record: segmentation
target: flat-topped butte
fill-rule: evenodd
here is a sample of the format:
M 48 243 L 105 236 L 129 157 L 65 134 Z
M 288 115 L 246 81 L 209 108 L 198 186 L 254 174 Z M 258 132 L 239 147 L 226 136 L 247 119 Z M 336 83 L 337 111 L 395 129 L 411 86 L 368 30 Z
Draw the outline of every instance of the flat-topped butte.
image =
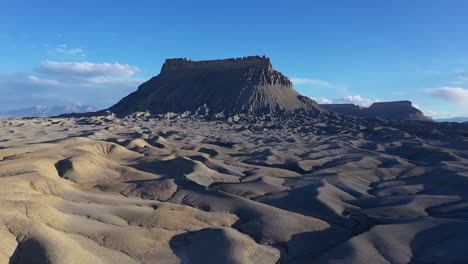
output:
M 227 70 L 231 70 L 251 68 L 261 68 L 269 70 L 273 69 L 269 58 L 265 56 L 246 56 L 248 57 L 226 59 L 216 60 L 194 61 L 186 58 L 181 58 L 167 59 L 164 64 L 162 68 L 161 73 L 165 73 L 175 71 L 195 70 L 200 71 L 210 71 Z

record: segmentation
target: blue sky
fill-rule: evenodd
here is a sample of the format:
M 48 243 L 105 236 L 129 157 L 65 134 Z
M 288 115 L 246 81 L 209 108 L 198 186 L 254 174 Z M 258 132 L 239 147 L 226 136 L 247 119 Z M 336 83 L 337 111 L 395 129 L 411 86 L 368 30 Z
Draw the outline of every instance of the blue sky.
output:
M 31 1 L 0 1 L 0 111 L 40 104 L 47 105 L 59 105 L 78 103 L 107 107 L 137 88 L 138 84 L 157 74 L 166 58 L 185 57 L 195 60 L 215 59 L 267 54 L 271 59 L 274 67 L 292 79 L 298 91 L 321 102 L 352 102 L 367 106 L 374 101 L 410 100 L 427 114 L 436 117 L 468 116 L 468 5 L 468 1 L 399 0 L 385 1 L 366 0 L 340 1 L 161 1 Z

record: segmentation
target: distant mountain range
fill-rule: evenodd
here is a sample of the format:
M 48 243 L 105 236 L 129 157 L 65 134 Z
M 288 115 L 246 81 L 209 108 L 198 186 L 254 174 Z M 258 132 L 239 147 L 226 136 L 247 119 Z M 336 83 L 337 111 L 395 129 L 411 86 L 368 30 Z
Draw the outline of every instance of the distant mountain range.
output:
M 2 112 L 0 112 L 0 118 L 23 117 L 46 117 L 69 113 L 76 113 L 93 112 L 99 110 L 99 109 L 93 106 L 88 105 L 72 104 L 74 105 L 56 106 L 51 106 L 39 105 L 31 107 L 14 110 Z
M 461 123 L 468 122 L 468 117 L 454 117 L 452 118 L 441 119 L 437 119 L 434 121 L 441 122 L 454 122 Z

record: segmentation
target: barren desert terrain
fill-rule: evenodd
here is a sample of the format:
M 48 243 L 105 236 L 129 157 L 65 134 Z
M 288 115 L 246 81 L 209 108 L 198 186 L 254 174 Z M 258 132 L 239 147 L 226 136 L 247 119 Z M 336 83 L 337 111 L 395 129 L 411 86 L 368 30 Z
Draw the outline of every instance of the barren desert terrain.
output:
M 463 263 L 468 261 L 463 249 L 468 238 L 468 149 L 465 125 L 455 125 L 448 130 L 442 125 L 430 132 L 419 122 L 360 121 L 343 128 L 335 121 L 317 121 L 301 127 L 287 126 L 277 127 L 239 122 L 208 121 L 195 118 L 148 118 L 144 115 L 122 118 L 109 115 L 93 117 L 14 119 L 0 121 L 0 262 L 5 263 L 433 263 Z

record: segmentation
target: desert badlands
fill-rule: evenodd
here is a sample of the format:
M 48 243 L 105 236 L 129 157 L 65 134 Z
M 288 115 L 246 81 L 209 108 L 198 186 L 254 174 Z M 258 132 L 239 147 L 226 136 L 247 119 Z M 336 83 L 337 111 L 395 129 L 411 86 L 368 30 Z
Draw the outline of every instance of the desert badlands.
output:
M 329 112 L 294 90 L 288 78 L 275 70 L 267 57 L 245 57 L 247 58 L 197 62 L 184 59 L 167 60 L 160 74 L 142 85 L 134 92 L 110 108 L 99 112 L 50 118 L 0 119 L 0 263 L 20 264 L 35 263 L 110 263 L 255 263 L 468 263 L 468 124 L 366 119 Z

